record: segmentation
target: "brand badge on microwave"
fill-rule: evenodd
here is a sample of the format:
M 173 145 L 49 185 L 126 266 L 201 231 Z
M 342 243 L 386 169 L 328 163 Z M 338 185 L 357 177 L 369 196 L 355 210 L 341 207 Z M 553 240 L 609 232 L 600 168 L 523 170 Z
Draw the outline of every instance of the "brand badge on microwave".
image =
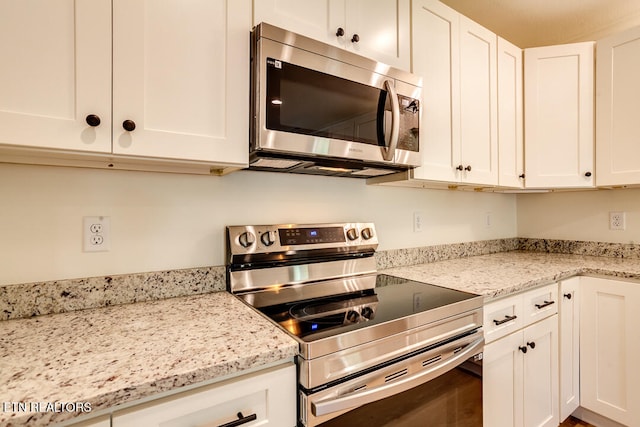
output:
M 277 69 L 282 69 L 282 62 L 279 60 L 278 60 L 271 58 L 267 58 L 267 65 L 269 66 L 273 66 Z

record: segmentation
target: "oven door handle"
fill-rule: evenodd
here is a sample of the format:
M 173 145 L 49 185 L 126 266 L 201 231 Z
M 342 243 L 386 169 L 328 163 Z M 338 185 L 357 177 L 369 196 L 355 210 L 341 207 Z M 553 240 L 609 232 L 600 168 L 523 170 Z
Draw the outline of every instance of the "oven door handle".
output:
M 405 391 L 429 381 L 455 368 L 477 353 L 483 348 L 485 338 L 482 337 L 472 342 L 463 350 L 457 353 L 452 357 L 440 363 L 435 364 L 424 370 L 412 376 L 377 387 L 348 394 L 333 399 L 311 403 L 311 408 L 312 412 L 316 417 L 338 412 L 357 407 L 386 398 Z
M 389 141 L 389 145 L 382 148 L 383 159 L 387 161 L 393 161 L 399 137 L 400 121 L 400 107 L 397 93 L 394 87 L 394 84 L 392 80 L 385 80 L 384 84 L 384 88 L 387 92 L 390 98 L 391 104 L 391 128 Z

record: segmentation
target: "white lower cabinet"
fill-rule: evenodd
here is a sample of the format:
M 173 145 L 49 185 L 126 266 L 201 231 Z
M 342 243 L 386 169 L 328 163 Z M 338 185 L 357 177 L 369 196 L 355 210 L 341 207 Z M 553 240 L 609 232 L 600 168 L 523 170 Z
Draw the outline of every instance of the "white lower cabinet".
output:
M 247 375 L 164 398 L 113 413 L 111 427 L 151 427 L 156 426 L 189 427 L 219 426 L 246 418 L 246 422 L 241 425 L 249 427 L 254 426 L 294 427 L 296 423 L 296 373 L 294 364 L 288 364 L 284 367 L 280 367 Z
M 559 364 L 560 386 L 560 421 L 564 421 L 568 417 L 580 406 L 580 365 L 579 361 L 580 355 L 580 277 L 575 277 L 560 281 L 559 310 Z
M 640 321 L 640 283 L 598 278 L 582 277 L 580 286 L 581 296 L 580 358 L 581 406 L 591 411 L 627 426 L 640 426 L 640 366 L 637 362 L 637 358 L 640 353 L 640 336 L 636 328 Z
M 484 351 L 483 364 L 483 403 L 484 425 L 494 427 L 556 427 L 559 423 L 558 408 L 559 404 L 558 393 L 558 348 L 557 283 L 485 305 L 485 325 L 490 328 L 501 327 L 506 331 L 510 325 L 521 325 L 517 330 L 506 335 L 500 335 L 494 328 L 494 335 L 489 335 Z

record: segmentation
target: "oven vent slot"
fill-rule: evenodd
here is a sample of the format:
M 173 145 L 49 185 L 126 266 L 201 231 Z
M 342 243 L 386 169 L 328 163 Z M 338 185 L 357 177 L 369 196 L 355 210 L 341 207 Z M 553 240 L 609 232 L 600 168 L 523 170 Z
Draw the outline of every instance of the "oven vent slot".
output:
M 442 355 L 439 355 L 429 359 L 422 362 L 422 366 L 425 367 L 429 365 L 439 361 L 442 360 Z
M 388 382 L 395 380 L 403 376 L 408 374 L 408 370 L 406 368 L 402 370 L 386 376 L 385 379 L 385 383 Z
M 365 384 L 360 386 L 359 386 L 355 388 L 354 388 L 352 392 L 355 392 L 366 389 L 367 387 L 367 385 Z

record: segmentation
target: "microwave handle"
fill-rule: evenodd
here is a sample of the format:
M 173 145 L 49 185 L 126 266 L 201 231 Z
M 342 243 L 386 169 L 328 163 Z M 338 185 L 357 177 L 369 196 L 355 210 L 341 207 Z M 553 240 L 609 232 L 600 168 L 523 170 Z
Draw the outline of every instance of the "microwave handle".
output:
M 391 104 L 392 119 L 390 136 L 389 145 L 382 148 L 383 160 L 390 161 L 394 159 L 396 147 L 398 142 L 400 122 L 400 107 L 397 94 L 395 90 L 393 80 L 385 80 L 384 84 L 384 88 L 390 96 Z

